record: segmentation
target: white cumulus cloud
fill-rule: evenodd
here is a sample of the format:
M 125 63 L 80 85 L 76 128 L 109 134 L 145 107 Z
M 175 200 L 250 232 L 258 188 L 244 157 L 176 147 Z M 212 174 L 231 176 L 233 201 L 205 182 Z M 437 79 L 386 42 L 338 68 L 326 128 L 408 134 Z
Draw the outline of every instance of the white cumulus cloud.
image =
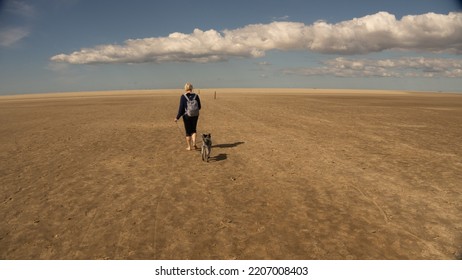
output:
M 405 16 L 399 20 L 392 14 L 385 12 L 380 12 L 375 14 L 333 24 L 323 21 L 318 21 L 310 25 L 297 22 L 274 22 L 267 24 L 254 24 L 231 30 L 217 31 L 212 29 L 207 31 L 196 29 L 191 34 L 173 33 L 166 37 L 159 37 L 127 40 L 122 44 L 111 44 L 82 49 L 69 54 L 59 54 L 51 57 L 51 61 L 77 64 L 108 63 L 180 62 L 204 62 L 224 61 L 234 57 L 263 57 L 266 51 L 273 50 L 289 51 L 294 50 L 302 50 L 330 54 L 364 54 L 392 49 L 413 50 L 431 52 L 440 52 L 462 54 L 462 13 L 452 12 L 446 15 L 431 13 Z
M 339 57 L 335 59 L 324 61 L 320 67 L 302 68 L 293 68 L 282 70 L 287 74 L 293 74 L 307 76 L 328 75 L 340 77 L 439 77 L 462 78 L 462 59 L 435 58 L 415 57 L 406 57 L 395 59 L 383 59 L 379 60 L 365 59 L 348 59 L 343 57 Z

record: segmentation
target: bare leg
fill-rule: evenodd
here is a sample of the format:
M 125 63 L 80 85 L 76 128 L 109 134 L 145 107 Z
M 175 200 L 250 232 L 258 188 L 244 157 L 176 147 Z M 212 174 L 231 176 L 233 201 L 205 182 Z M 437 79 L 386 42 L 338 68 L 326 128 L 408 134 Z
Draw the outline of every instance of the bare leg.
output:
M 187 149 L 186 147 L 187 150 L 191 150 L 191 137 L 190 136 L 186 136 Z
M 192 139 L 192 146 L 195 148 L 193 149 L 197 149 L 196 142 L 196 133 L 193 133 L 191 137 Z

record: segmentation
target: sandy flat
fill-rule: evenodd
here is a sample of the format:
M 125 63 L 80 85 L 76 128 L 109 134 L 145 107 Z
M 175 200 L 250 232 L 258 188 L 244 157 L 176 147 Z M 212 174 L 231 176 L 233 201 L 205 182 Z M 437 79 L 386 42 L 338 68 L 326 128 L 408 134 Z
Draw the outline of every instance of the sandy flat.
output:
M 178 127 L 174 122 L 181 90 L 133 91 L 7 96 L 0 97 L 0 259 L 457 259 L 462 257 L 462 96 L 454 94 L 381 91 L 266 89 L 201 89 L 202 108 L 198 132 L 211 132 L 214 143 L 211 162 L 202 163 L 199 153 L 185 151 L 182 122 Z

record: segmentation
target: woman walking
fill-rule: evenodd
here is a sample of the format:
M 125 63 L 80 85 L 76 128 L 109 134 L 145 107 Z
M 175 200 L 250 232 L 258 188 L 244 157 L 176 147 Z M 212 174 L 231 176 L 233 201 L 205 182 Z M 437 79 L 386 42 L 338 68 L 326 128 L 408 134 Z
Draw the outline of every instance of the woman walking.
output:
M 201 104 L 199 96 L 195 93 L 192 92 L 194 86 L 190 83 L 186 83 L 184 87 L 185 93 L 180 97 L 180 101 L 179 108 L 177 116 L 174 120 L 176 123 L 182 116 L 186 133 L 187 150 L 197 149 L 196 142 L 196 132 L 197 124 L 199 116 L 199 111 L 201 108 Z

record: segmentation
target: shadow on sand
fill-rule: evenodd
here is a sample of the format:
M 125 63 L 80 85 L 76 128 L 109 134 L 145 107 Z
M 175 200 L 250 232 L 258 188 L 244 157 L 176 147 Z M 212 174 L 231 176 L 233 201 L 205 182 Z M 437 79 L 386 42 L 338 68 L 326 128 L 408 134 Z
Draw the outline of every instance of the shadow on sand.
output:
M 236 147 L 240 145 L 246 143 L 244 142 L 234 142 L 236 143 L 222 144 L 213 145 L 212 148 L 231 148 Z
M 210 157 L 209 161 L 222 161 L 227 159 L 227 154 L 223 153 L 217 155 L 216 156 Z
M 227 148 L 231 148 L 236 147 L 242 144 L 244 144 L 244 142 L 237 142 L 233 143 L 229 143 L 213 145 L 212 148 L 216 148 L 220 149 Z M 210 157 L 209 161 L 216 161 L 214 162 L 226 160 L 228 156 L 226 153 L 221 153 L 217 155 Z

